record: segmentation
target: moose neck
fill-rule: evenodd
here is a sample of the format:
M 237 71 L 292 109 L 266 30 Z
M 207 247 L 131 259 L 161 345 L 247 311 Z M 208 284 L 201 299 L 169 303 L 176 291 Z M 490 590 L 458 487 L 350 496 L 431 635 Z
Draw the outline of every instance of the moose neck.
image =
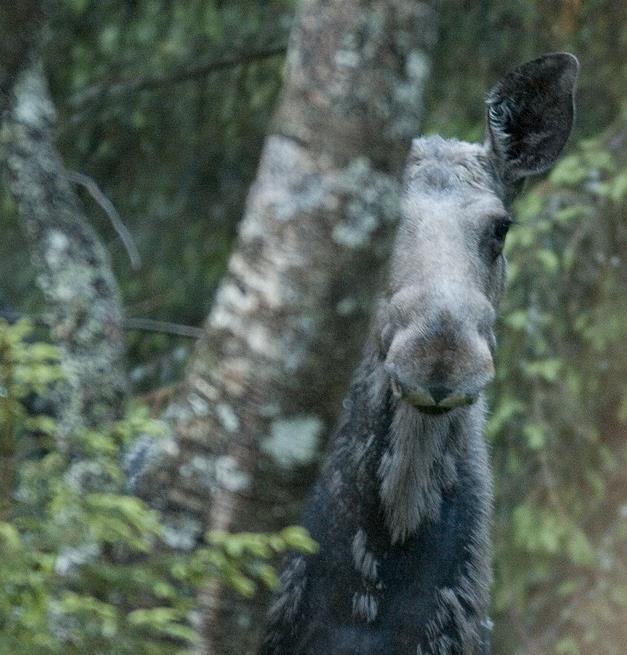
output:
M 374 354 L 366 359 L 367 377 L 370 393 L 365 396 L 356 392 L 353 402 L 369 417 L 368 422 L 375 427 L 369 434 L 369 444 L 353 444 L 359 453 L 359 446 L 368 450 L 366 457 L 371 458 L 369 467 L 360 466 L 355 469 L 359 487 L 372 490 L 365 497 L 378 506 L 381 512 L 369 510 L 370 515 L 382 515 L 392 544 L 401 543 L 417 532 L 423 522 L 438 521 L 443 494 L 454 487 L 458 479 L 458 462 L 461 456 L 468 457 L 482 438 L 485 410 L 483 397 L 471 406 L 459 408 L 442 415 L 429 415 L 392 396 L 389 383 L 380 359 Z M 363 436 L 354 433 L 353 439 L 362 440 Z M 382 415 L 385 420 L 375 420 Z

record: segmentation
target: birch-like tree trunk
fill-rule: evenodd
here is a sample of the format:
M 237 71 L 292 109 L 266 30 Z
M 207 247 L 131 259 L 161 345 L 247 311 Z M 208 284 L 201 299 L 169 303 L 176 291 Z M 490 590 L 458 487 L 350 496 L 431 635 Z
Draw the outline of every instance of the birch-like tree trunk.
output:
M 123 366 L 122 314 L 119 295 L 106 250 L 88 223 L 70 183 L 61 159 L 50 139 L 55 113 L 40 66 L 31 64 L 31 53 L 24 53 L 21 70 L 17 72 L 8 91 L 11 97 L 2 128 L 2 156 L 8 187 L 16 202 L 19 218 L 26 235 L 37 276 L 36 280 L 45 297 L 53 339 L 60 348 L 64 380 L 54 397 L 62 447 L 68 436 L 76 434 L 81 428 L 99 426 L 119 417 L 126 388 Z M 22 31 L 30 28 L 28 23 L 21 26 Z
M 428 68 L 428 49 L 434 39 L 434 15 L 429 3 L 410 0 L 305 0 L 300 3 L 288 49 L 286 81 L 240 227 L 238 241 L 187 374 L 185 392 L 166 414 L 176 429 L 173 439 L 162 445 L 161 456 L 153 453 L 140 485 L 141 491 L 170 511 L 175 543 L 189 545 L 201 530 L 275 529 L 297 521 L 301 499 L 310 483 L 325 439 L 333 423 L 367 327 L 369 310 L 389 248 L 398 212 L 399 180 L 410 138 L 417 134 Z M 262 620 L 258 606 L 239 606 L 217 583 L 205 594 L 202 630 L 208 654 L 253 652 Z

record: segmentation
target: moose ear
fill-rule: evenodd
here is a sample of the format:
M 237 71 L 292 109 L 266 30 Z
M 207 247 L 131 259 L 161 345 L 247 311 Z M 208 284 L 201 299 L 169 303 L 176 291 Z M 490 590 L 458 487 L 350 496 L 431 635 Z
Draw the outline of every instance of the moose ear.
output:
M 512 185 L 524 177 L 544 172 L 552 166 L 566 142 L 572 127 L 574 112 L 574 91 L 579 65 L 578 60 L 572 55 L 565 52 L 545 55 L 523 65 L 506 75 L 490 92 L 487 99 L 487 141 L 505 182 Z

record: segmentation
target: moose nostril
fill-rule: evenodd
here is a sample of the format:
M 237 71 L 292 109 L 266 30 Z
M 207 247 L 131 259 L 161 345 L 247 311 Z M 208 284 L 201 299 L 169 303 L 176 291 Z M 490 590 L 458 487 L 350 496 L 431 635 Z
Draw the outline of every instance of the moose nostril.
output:
M 429 387 L 429 391 L 432 397 L 436 404 L 438 404 L 450 395 L 451 395 L 452 391 L 450 388 L 440 385 L 438 385 Z

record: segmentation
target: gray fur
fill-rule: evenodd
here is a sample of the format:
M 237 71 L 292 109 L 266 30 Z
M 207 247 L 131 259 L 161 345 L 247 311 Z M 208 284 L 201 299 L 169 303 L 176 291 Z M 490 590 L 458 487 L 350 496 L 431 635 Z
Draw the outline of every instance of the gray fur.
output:
M 296 620 L 300 610 L 306 583 L 306 564 L 303 556 L 295 556 L 289 563 L 282 572 L 279 582 L 282 593 L 276 597 L 268 613 L 268 620 L 271 622 L 275 620 L 279 620 L 287 622 L 292 622 Z
M 370 623 L 376 619 L 378 608 L 377 601 L 374 595 L 366 590 L 361 592 L 355 592 L 353 599 L 353 618 L 359 621 L 360 620 Z
M 361 527 L 356 533 L 352 545 L 353 561 L 356 569 L 363 577 L 365 581 L 377 583 L 377 572 L 378 564 L 377 560 L 373 554 L 367 550 L 367 535 Z
M 485 144 L 471 144 L 434 137 L 414 140 L 408 161 L 401 207 L 402 215 L 386 288 L 376 309 L 368 342 L 343 409 L 332 451 L 307 506 L 303 522 L 320 545 L 320 555 L 305 558 L 294 555 L 282 578 L 282 588 L 271 610 L 262 655 L 486 655 L 489 651 L 489 625 L 491 478 L 483 432 L 486 411 L 482 391 L 494 374 L 494 321 L 505 283 L 504 238 L 509 222 L 510 203 L 521 177 L 544 169 L 554 161 L 570 129 L 575 59 L 566 55 L 549 55 L 516 70 L 495 87 L 488 99 L 488 137 Z M 543 122 L 542 107 L 549 118 Z
M 485 413 L 483 399 L 464 411 L 442 416 L 430 416 L 422 414 L 406 403 L 400 403 L 393 417 L 388 448 L 384 452 L 378 467 L 379 492 L 392 544 L 403 541 L 417 530 L 423 521 L 436 519 L 440 509 L 442 493 L 453 487 L 457 480 L 456 461 L 463 452 L 462 438 L 467 445 L 481 440 Z M 482 469 L 488 464 L 484 457 L 477 457 Z
M 379 463 L 378 474 L 380 480 L 379 493 L 385 512 L 386 523 L 390 533 L 392 543 L 402 542 L 417 529 L 423 519 L 434 519 L 439 511 L 442 490 L 454 483 L 456 475 L 455 465 L 446 448 L 451 431 L 450 418 L 446 416 L 442 418 L 422 415 L 407 403 L 401 403 L 394 414 L 390 431 L 390 442 Z M 440 465 L 445 459 L 450 462 L 447 468 Z M 419 440 L 415 435 L 422 435 Z

